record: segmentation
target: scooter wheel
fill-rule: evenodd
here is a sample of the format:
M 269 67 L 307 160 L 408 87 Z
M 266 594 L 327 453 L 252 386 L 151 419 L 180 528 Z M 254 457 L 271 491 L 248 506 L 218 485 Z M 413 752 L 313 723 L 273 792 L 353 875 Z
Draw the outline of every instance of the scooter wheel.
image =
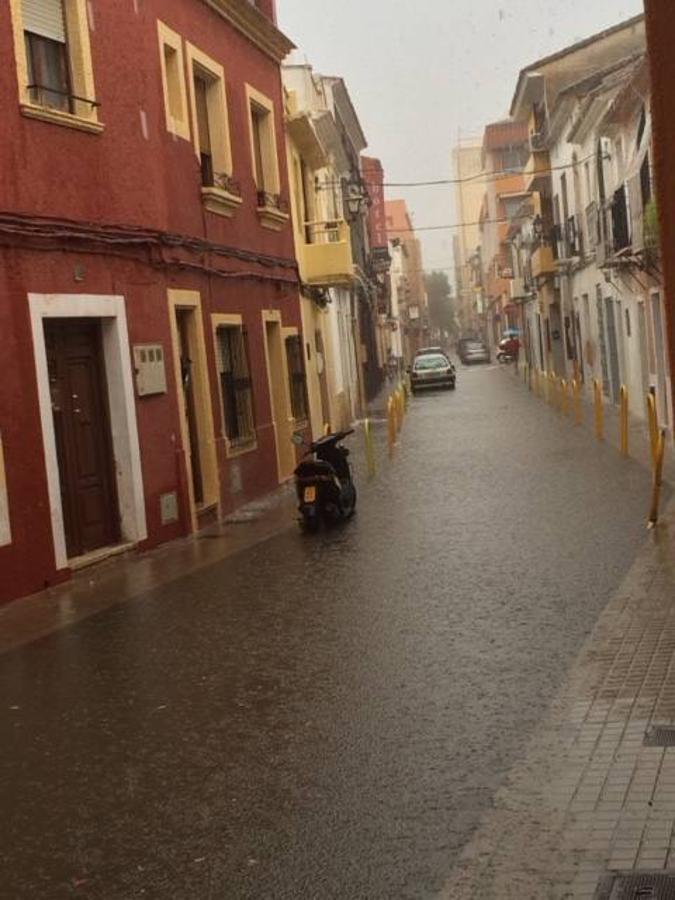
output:
M 320 518 L 317 516 L 304 516 L 301 521 L 301 527 L 304 532 L 310 534 L 317 534 L 320 528 Z
M 351 494 L 349 502 L 343 509 L 343 515 L 345 519 L 351 518 L 355 513 L 356 509 L 357 497 L 356 487 L 352 484 L 351 490 Z

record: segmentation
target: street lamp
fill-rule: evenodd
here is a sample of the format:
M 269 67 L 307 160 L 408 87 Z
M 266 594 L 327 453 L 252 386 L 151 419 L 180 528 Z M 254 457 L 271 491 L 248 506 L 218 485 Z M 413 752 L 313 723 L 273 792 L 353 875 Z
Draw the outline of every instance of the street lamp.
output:
M 534 219 L 532 224 L 534 237 L 537 242 L 542 242 L 544 235 L 544 227 L 543 220 L 541 215 L 537 214 Z
M 355 179 L 345 183 L 346 193 L 346 200 L 350 221 L 355 221 L 361 214 L 369 199 L 367 191 L 363 182 L 359 179 Z

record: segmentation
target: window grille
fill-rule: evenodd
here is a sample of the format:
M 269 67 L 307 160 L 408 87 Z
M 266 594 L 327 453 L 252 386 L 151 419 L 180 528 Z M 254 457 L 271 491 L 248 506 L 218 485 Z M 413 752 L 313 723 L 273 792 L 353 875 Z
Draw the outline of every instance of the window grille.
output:
M 245 331 L 237 326 L 223 326 L 218 328 L 216 344 L 218 369 L 221 388 L 225 434 L 232 445 L 239 445 L 249 443 L 255 439 L 255 424 L 252 389 Z
M 296 420 L 306 420 L 308 416 L 308 407 L 305 371 L 302 340 L 299 336 L 293 336 L 286 339 L 286 350 L 291 398 L 292 414 Z

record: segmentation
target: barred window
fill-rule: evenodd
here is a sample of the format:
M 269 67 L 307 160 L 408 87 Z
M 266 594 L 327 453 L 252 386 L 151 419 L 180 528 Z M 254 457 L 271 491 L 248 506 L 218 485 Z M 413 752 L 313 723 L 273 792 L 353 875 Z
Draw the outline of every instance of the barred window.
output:
M 232 445 L 239 445 L 249 443 L 255 439 L 255 423 L 252 390 L 248 357 L 246 332 L 240 326 L 222 326 L 217 328 L 216 336 L 217 361 L 222 397 L 224 422 L 226 436 Z
M 306 420 L 308 416 L 308 405 L 302 339 L 298 336 L 292 336 L 285 340 L 291 398 L 292 414 L 296 420 Z

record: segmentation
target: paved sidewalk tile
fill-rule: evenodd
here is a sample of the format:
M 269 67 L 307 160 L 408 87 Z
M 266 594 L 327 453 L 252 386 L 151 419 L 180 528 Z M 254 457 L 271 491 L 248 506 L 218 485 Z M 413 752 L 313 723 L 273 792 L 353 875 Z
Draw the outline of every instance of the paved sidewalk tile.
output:
M 600 879 L 611 870 L 675 870 L 675 747 L 645 746 L 645 735 L 652 725 L 675 725 L 675 507 L 672 503 L 663 525 L 652 536 L 619 590 L 604 611 L 548 717 L 533 738 L 523 761 L 512 771 L 441 895 L 444 900 L 543 900 L 593 899 Z

